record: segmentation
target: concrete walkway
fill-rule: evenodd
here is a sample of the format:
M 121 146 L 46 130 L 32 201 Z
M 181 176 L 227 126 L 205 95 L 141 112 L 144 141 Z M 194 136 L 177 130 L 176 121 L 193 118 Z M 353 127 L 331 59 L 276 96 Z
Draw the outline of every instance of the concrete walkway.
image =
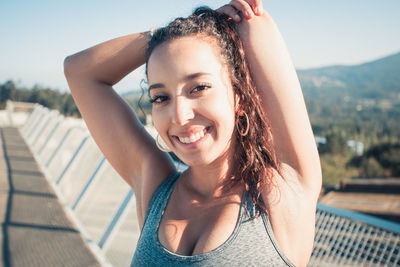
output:
M 31 153 L 16 128 L 0 128 L 0 221 L 2 228 L 0 234 L 0 253 L 1 257 L 0 266 L 97 266 L 101 265 L 89 248 L 79 232 L 66 213 L 53 190 L 39 169 Z

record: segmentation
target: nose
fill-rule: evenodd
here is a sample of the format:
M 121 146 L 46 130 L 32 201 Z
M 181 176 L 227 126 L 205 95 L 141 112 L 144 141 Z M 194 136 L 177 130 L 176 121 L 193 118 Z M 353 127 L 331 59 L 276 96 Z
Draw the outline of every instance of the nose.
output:
M 193 106 L 190 100 L 185 98 L 184 96 L 176 96 L 175 101 L 173 107 L 173 113 L 172 122 L 176 124 L 181 126 L 184 125 L 194 118 L 194 113 Z

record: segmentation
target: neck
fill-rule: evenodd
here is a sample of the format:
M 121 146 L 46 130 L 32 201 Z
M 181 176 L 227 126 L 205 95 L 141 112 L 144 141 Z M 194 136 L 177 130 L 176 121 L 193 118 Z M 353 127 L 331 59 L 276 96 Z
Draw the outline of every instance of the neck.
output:
M 212 199 L 224 197 L 227 193 L 226 188 L 227 181 L 230 177 L 230 172 L 232 161 L 232 157 L 224 157 L 216 160 L 210 164 L 206 165 L 192 166 L 186 171 L 182 175 L 182 185 L 185 189 L 192 194 L 196 195 L 198 199 L 201 199 L 205 201 Z M 233 193 L 237 190 L 228 190 Z

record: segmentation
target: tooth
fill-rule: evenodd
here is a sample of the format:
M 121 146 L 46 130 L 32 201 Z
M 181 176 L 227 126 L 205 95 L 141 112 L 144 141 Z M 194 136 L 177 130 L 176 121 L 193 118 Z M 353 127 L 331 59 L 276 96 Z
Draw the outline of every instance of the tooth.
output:
M 197 141 L 203 137 L 207 131 L 206 129 L 203 130 L 198 132 L 188 137 L 178 137 L 181 142 L 184 143 L 189 144 L 187 143 L 192 143 Z

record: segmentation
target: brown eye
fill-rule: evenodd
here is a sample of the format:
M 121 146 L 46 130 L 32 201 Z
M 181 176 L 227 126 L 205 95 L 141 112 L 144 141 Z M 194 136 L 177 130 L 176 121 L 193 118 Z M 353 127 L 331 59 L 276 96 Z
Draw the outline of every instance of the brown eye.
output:
M 209 84 L 203 84 L 196 86 L 192 91 L 192 93 L 196 93 L 207 89 L 211 88 L 211 85 Z
M 155 97 L 150 99 L 150 103 L 160 104 L 167 100 L 168 100 L 168 96 L 156 95 L 157 96 L 153 96 Z

